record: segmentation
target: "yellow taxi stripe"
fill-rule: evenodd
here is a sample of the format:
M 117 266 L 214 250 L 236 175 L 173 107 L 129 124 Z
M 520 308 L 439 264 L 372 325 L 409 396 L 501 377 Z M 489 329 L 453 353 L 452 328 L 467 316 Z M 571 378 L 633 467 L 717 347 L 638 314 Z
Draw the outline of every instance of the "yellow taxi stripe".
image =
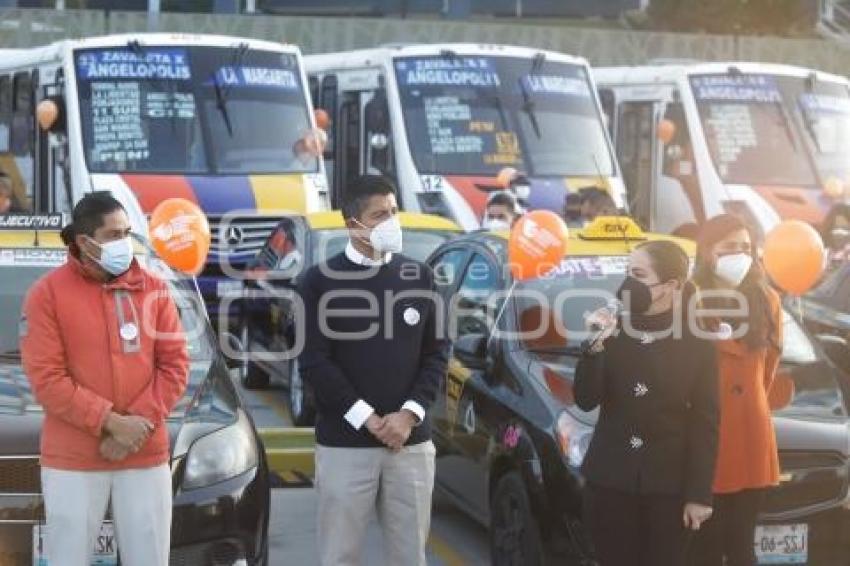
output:
M 306 190 L 302 175 L 252 175 L 249 180 L 254 194 L 257 210 L 261 212 L 288 211 L 302 213 L 306 212 L 307 203 Z

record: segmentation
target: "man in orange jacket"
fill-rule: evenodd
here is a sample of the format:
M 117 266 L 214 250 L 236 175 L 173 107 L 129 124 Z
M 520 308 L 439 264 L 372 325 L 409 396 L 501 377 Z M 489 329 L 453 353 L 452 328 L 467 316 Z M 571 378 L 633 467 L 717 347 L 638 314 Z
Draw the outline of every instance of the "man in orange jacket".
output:
M 94 193 L 81 200 L 74 209 L 72 222 L 61 234 L 69 249 L 68 262 L 37 281 L 28 294 L 20 326 L 22 360 L 34 393 L 46 412 L 41 439 L 42 486 L 47 518 L 47 553 L 50 566 L 89 566 L 93 547 L 110 500 L 121 560 L 125 566 L 168 566 L 172 497 L 168 432 L 165 420 L 185 390 L 188 374 L 188 353 L 178 312 L 164 282 L 147 272 L 134 260 L 129 220 L 121 204 L 107 193 Z

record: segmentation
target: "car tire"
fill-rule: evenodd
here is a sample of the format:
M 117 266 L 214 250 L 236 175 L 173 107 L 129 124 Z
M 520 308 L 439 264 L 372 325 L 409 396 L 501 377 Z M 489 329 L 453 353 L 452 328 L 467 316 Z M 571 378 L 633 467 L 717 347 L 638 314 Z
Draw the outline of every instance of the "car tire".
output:
M 491 501 L 491 522 L 489 531 L 491 558 L 493 566 L 538 566 L 544 564 L 544 551 L 540 531 L 531 508 L 531 504 L 521 477 L 517 472 L 509 472 L 498 480 Z
M 299 368 L 298 358 L 294 358 L 289 361 L 288 375 L 289 388 L 288 401 L 289 407 L 295 426 L 313 426 L 315 422 L 315 408 L 311 397 L 308 393 Z
M 258 366 L 255 362 L 251 361 L 248 357 L 244 357 L 238 364 L 240 380 L 244 388 L 255 390 L 268 388 L 270 381 L 269 375 Z M 245 325 L 242 330 L 240 339 L 246 352 L 250 352 L 251 339 L 249 329 Z

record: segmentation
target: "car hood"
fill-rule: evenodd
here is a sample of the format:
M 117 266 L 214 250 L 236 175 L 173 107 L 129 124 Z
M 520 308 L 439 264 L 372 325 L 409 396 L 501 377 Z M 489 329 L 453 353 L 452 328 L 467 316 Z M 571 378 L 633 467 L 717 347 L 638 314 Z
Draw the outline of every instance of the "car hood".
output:
M 192 436 L 235 422 L 238 398 L 222 361 L 218 360 L 214 362 L 204 361 L 191 362 L 189 382 L 186 391 L 169 416 L 168 425 L 173 451 L 178 437 L 183 429 L 190 428 L 198 432 Z M 0 364 L 0 456 L 25 456 L 38 454 L 44 411 L 34 398 L 29 382 L 21 366 Z

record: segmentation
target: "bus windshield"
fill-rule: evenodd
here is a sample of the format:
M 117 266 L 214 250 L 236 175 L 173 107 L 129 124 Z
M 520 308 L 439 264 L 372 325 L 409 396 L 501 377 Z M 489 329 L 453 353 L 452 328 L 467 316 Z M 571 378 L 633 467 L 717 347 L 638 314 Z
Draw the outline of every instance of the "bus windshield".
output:
M 718 174 L 724 183 L 755 185 L 789 185 L 803 187 L 817 187 L 816 179 L 809 157 L 784 105 L 782 96 L 775 76 L 750 74 L 693 75 L 690 80 L 709 150 Z
M 535 58 L 476 56 L 452 56 L 403 57 L 395 59 L 395 69 L 411 152 L 420 174 L 494 176 L 504 167 L 510 166 L 534 176 L 611 176 L 614 167 L 601 118 L 586 71 L 583 66 L 544 59 L 542 54 Z
M 789 77 L 781 79 L 780 84 L 786 104 L 801 126 L 804 133 L 803 136 L 814 157 L 815 165 L 822 181 L 832 178 L 836 178 L 844 182 L 850 182 L 850 93 L 847 85 L 832 82 L 812 81 L 802 78 Z
M 75 51 L 75 59 L 84 147 L 89 170 L 93 173 L 256 174 L 318 171 L 318 159 L 296 155 L 296 144 L 309 126 L 308 107 L 296 54 L 248 49 L 246 45 L 229 47 L 187 46 L 154 47 L 132 44 L 127 46 L 79 50 Z

